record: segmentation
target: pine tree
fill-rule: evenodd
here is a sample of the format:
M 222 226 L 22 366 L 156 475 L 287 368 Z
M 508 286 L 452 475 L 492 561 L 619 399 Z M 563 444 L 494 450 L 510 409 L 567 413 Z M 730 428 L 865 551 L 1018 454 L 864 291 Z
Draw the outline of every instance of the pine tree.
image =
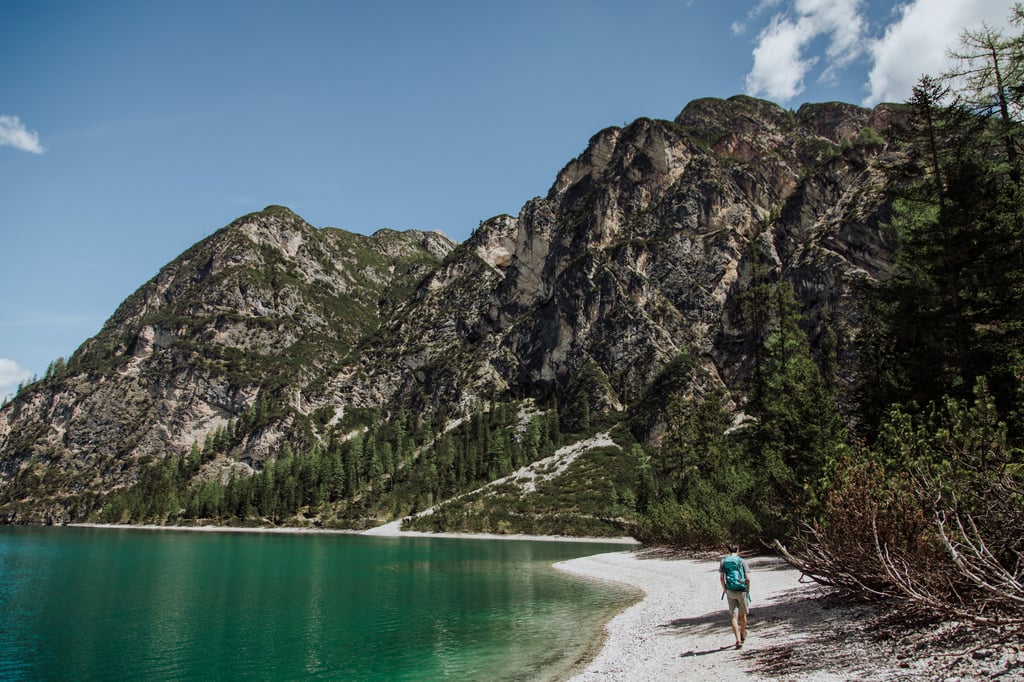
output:
M 521 462 L 520 465 L 534 462 L 540 459 L 541 433 L 539 419 L 536 417 L 529 422 L 524 441 L 524 454 L 525 462 Z
M 747 432 L 751 451 L 758 453 L 757 472 L 761 480 L 753 503 L 766 527 L 780 535 L 790 529 L 802 507 L 815 502 L 826 462 L 840 455 L 844 447 L 845 433 L 835 400 L 811 354 L 806 333 L 800 325 L 802 321 L 791 286 L 786 282 L 775 286 L 774 296 L 773 332 L 768 337 L 749 409 L 757 418 L 757 424 Z
M 343 498 L 346 494 L 346 479 L 344 461 L 341 450 L 341 446 L 336 445 L 331 447 L 328 463 L 328 471 L 327 492 L 329 501 L 334 502 Z
M 994 123 L 988 132 L 1001 149 L 1007 172 L 1012 182 L 1019 187 L 1022 182 L 1020 153 L 1021 139 L 1022 95 L 1021 85 L 1024 81 L 1024 36 L 1005 37 L 1002 32 L 986 25 L 978 29 L 964 31 L 961 36 L 961 48 L 950 52 L 955 61 L 954 66 L 944 77 L 947 81 L 956 82 L 961 99 L 977 116 L 992 119 Z M 1018 28 L 1024 23 L 1024 7 L 1017 3 L 1010 18 Z
M 368 481 L 375 491 L 380 491 L 382 486 L 384 473 L 385 471 L 380 452 L 377 448 L 373 448 L 368 458 Z
M 732 419 L 723 407 L 722 396 L 714 394 L 705 397 L 675 396 L 666 408 L 667 434 L 649 464 L 643 461 L 642 453 L 634 453 L 639 466 L 637 495 L 629 495 L 643 513 L 641 532 L 647 540 L 692 546 L 706 546 L 740 538 L 753 538 L 759 527 L 751 508 L 753 473 L 751 463 L 743 456 L 742 443 L 727 434 Z
M 893 185 L 899 189 L 893 220 L 899 239 L 894 275 L 879 288 L 863 355 L 874 366 L 874 373 L 861 373 L 868 379 L 862 394 L 873 402 L 871 418 L 877 423 L 878 407 L 894 403 L 925 405 L 945 395 L 967 398 L 978 377 L 992 374 L 991 389 L 1005 409 L 1015 389 L 1015 379 L 1006 358 L 1022 342 L 1022 310 L 1024 306 L 1024 225 L 1020 190 L 991 151 L 989 122 L 958 99 L 946 84 L 924 77 L 914 90 L 909 128 L 904 141 L 907 162 L 889 169 Z
M 407 441 L 407 416 L 405 411 L 401 410 L 396 417 L 394 423 L 394 429 L 395 455 L 399 466 L 403 465 L 409 452 Z
M 360 473 L 362 465 L 363 448 L 364 440 L 360 434 L 348 442 L 343 450 L 343 454 L 345 487 L 345 497 L 350 498 L 355 496 L 361 485 L 361 478 Z M 371 443 L 373 439 L 369 439 Z

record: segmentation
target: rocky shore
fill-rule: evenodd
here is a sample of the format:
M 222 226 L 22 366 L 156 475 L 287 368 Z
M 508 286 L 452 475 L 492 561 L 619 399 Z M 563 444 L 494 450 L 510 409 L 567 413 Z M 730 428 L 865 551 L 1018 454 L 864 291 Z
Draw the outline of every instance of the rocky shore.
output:
M 872 606 L 842 603 L 810 582 L 802 582 L 800 573 L 775 556 L 751 557 L 751 596 L 748 637 L 742 649 L 735 648 L 725 601 L 721 601 L 717 556 L 704 559 L 680 558 L 665 550 L 645 549 L 579 558 L 558 564 L 559 569 L 588 578 L 629 584 L 642 590 L 646 597 L 607 623 L 605 644 L 596 657 L 571 678 L 573 682 L 653 682 L 674 680 L 795 680 L 813 682 L 837 680 L 931 680 L 1024 679 L 1024 651 L 1020 643 L 981 647 L 968 626 L 943 625 L 952 636 L 943 637 L 933 627 L 921 632 L 881 626 L 883 618 Z

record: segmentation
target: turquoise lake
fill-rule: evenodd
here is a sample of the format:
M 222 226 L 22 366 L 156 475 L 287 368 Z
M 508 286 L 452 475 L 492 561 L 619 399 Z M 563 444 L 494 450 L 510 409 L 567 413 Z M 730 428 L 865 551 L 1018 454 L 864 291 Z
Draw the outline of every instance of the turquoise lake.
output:
M 575 557 L 624 549 L 611 544 L 418 538 L 373 538 L 354 535 L 193 532 L 78 528 L 0 528 L 0 680 L 236 680 L 444 680 L 550 680 L 564 676 L 599 640 L 603 623 L 636 597 L 631 591 L 575 578 L 551 568 L 553 563 Z

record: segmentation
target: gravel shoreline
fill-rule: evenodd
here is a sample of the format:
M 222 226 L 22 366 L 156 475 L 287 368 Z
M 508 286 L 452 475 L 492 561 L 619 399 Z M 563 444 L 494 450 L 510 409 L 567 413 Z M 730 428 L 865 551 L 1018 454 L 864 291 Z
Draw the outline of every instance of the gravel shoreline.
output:
M 71 523 L 66 527 L 124 530 L 210 532 L 215 533 L 251 533 L 323 535 L 327 534 L 395 538 L 431 538 L 528 541 L 615 544 L 639 546 L 639 542 L 630 537 L 603 537 L 509 534 L 410 531 L 400 530 L 400 521 L 396 521 L 366 530 L 330 529 L 311 527 L 257 527 L 202 525 L 191 526 L 175 525 L 137 524 Z
M 628 584 L 642 590 L 646 596 L 607 623 L 603 648 L 589 664 L 570 679 L 574 682 L 652 682 L 683 679 L 744 680 L 805 680 L 809 682 L 866 679 L 897 679 L 912 672 L 901 668 L 893 649 L 873 642 L 869 636 L 849 637 L 848 627 L 867 616 L 865 608 L 839 605 L 811 584 L 800 582 L 800 573 L 776 557 L 750 557 L 752 601 L 749 612 L 748 638 L 742 650 L 735 649 L 726 604 L 721 598 L 717 559 L 679 559 L 657 550 L 638 550 L 585 557 L 556 564 L 558 569 L 587 578 Z

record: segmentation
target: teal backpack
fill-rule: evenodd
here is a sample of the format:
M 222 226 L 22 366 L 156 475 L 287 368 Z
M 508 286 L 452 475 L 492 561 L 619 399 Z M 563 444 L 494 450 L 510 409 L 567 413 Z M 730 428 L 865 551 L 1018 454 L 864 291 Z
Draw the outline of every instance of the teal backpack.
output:
M 725 586 L 727 590 L 744 592 L 748 590 L 745 575 L 741 557 L 730 555 L 722 559 L 722 570 L 725 575 Z

